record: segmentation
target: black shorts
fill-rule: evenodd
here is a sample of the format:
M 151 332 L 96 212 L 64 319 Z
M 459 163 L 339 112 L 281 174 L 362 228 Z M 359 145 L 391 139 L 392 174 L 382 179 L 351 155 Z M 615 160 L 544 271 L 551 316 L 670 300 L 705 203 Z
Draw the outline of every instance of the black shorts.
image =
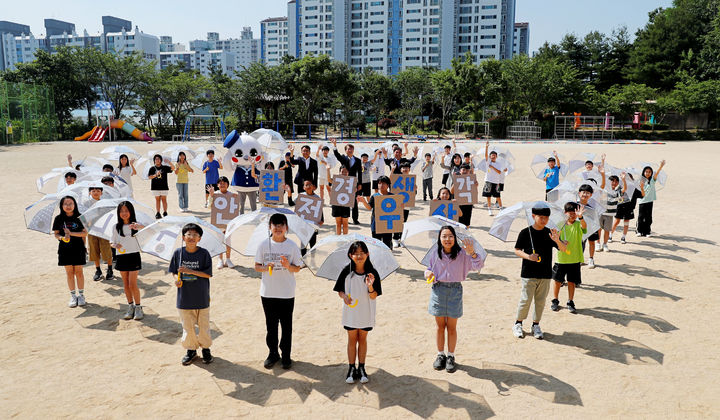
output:
M 629 205 L 618 204 L 616 213 L 614 217 L 615 219 L 619 219 L 627 221 L 634 219 L 634 208 Z
M 348 331 L 361 330 L 366 331 L 370 331 L 374 328 L 373 327 L 357 328 L 345 326 L 343 326 L 344 329 Z
M 369 182 L 367 183 L 362 183 L 361 186 L 361 195 L 365 197 L 369 197 L 371 194 L 371 183 Z
M 500 183 L 499 185 L 498 183 L 498 191 L 500 192 L 504 191 L 504 183 Z
M 553 279 L 556 281 L 564 284 L 566 281 L 574 283 L 576 286 L 581 284 L 581 263 L 574 263 L 572 264 L 555 264 L 554 268 L 557 270 L 553 270 Z
M 116 262 L 115 267 L 116 270 L 122 272 L 137 271 L 141 269 L 141 257 L 139 252 L 134 252 L 127 254 L 118 254 L 116 258 Z
M 212 187 L 214 190 L 215 191 L 219 191 L 219 187 L 218 187 L 217 183 L 212 183 L 214 184 L 205 184 L 205 190 L 208 195 L 207 189 L 208 187 Z
M 351 209 L 350 207 L 345 207 L 334 205 L 335 206 L 331 206 L 331 213 L 332 217 L 348 218 L 350 217 Z
M 485 197 L 493 197 L 500 198 L 500 192 L 498 189 L 498 184 L 487 182 L 485 182 L 485 185 L 483 189 L 482 196 Z
M 378 182 L 377 180 L 373 180 L 372 183 L 372 189 L 374 190 L 378 190 Z
M 77 252 L 65 252 L 61 254 L 58 254 L 58 266 L 84 266 L 86 263 L 86 256 L 85 249 L 83 246 L 82 250 L 77 250 Z
M 589 241 L 597 241 L 600 239 L 599 232 L 600 231 L 597 231 L 593 233 L 586 239 Z

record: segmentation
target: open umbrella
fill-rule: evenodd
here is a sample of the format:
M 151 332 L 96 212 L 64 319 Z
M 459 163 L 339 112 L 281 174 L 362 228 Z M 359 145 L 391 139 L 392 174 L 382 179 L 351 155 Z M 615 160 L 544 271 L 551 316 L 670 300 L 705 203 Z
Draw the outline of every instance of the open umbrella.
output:
M 103 198 L 109 198 L 130 197 L 132 194 L 132 189 L 123 178 L 110 172 L 98 171 L 94 169 L 90 171 L 79 173 L 75 183 L 69 187 L 72 187 L 77 184 L 82 185 L 89 183 L 99 186 L 103 188 Z M 110 187 L 101 183 L 102 177 L 108 176 L 113 178 L 114 187 Z M 63 186 L 68 187 L 65 183 L 63 178 Z
M 74 173 L 77 178 L 81 176 L 82 172 L 71 167 L 67 166 L 67 167 L 54 168 L 49 172 L 43 175 L 36 180 L 37 191 L 45 194 L 58 192 L 67 186 L 64 177 L 66 173 L 70 172 Z M 59 177 L 57 184 L 50 182 L 55 178 Z
M 113 230 L 118 222 L 116 209 L 121 202 L 130 201 L 134 206 L 137 222 L 142 225 L 147 226 L 155 222 L 153 214 L 153 210 L 149 207 L 132 199 L 122 198 L 115 199 L 102 199 L 96 202 L 93 206 L 86 210 L 80 215 L 80 219 L 87 230 L 89 234 L 109 240 L 112 238 Z
M 193 216 L 167 216 L 148 225 L 137 233 L 135 236 L 142 251 L 158 257 L 166 261 L 170 261 L 174 250 L 182 246 L 182 228 L 189 223 L 194 223 L 200 226 L 203 230 L 203 235 L 198 245 L 208 251 L 211 257 L 218 255 L 226 251 L 226 247 L 224 243 L 224 235 L 222 231 L 204 220 Z
M 582 181 L 570 180 L 565 180 L 559 184 L 556 188 L 547 193 L 547 201 L 554 203 L 562 207 L 568 202 L 579 202 L 578 192 L 581 185 L 590 185 L 593 189 L 593 195 L 588 201 L 588 205 L 596 212 L 598 216 L 606 211 L 607 195 L 605 190 L 600 189 L 601 182 L 596 184 L 594 179 L 590 179 Z
M 627 172 L 633 175 L 634 180 L 636 181 L 639 187 L 642 180 L 642 174 L 643 170 L 647 165 L 653 169 L 653 174 L 656 173 L 658 168 L 660 164 L 648 162 L 637 162 L 626 168 Z M 658 176 L 656 184 L 656 190 L 660 190 L 664 188 L 668 178 L 667 172 L 663 169 Z
M 543 201 L 526 201 L 517 203 L 499 212 L 495 217 L 489 230 L 489 234 L 494 237 L 503 241 L 507 241 L 511 227 L 516 220 L 522 219 L 522 222 L 518 224 L 521 229 L 534 223 L 532 216 L 532 208 L 549 208 L 551 212 L 548 222 L 546 226 L 551 229 L 560 229 L 566 221 L 564 213 L 564 208 L 556 204 Z
M 194 158 L 189 159 L 190 164 L 199 170 L 203 170 L 203 165 L 207 160 L 207 151 L 212 149 L 217 157 L 218 153 L 218 147 L 213 145 L 201 147 L 195 149 L 196 154 Z
M 602 163 L 598 156 L 594 153 L 580 153 L 572 158 L 568 163 L 568 168 L 570 173 L 576 172 L 578 170 L 584 168 L 586 161 L 592 161 L 595 167 L 596 167 Z
M 115 146 L 110 146 L 103 149 L 100 153 L 104 155 L 109 159 L 113 159 L 114 160 L 119 159 L 120 155 L 124 154 L 128 156 L 129 159 L 139 159 L 142 155 L 131 147 L 120 145 Z
M 357 234 L 349 234 L 347 235 L 333 235 L 322 238 L 316 244 L 304 257 L 305 264 L 316 276 L 335 281 L 342 270 L 351 262 L 347 254 L 350 246 L 353 242 L 362 241 L 368 246 L 369 258 L 373 266 L 377 271 L 381 280 L 393 273 L 399 266 L 391 251 L 383 242 L 373 238 Z
M 433 253 L 437 253 L 437 245 L 438 233 L 443 226 L 449 225 L 453 227 L 457 236 L 456 240 L 460 243 L 469 237 L 473 242 L 475 251 L 481 258 L 484 262 L 487 257 L 487 253 L 479 242 L 474 238 L 465 225 L 451 220 L 441 216 L 431 216 L 423 219 L 411 221 L 404 224 L 401 240 L 404 246 L 415 260 L 424 265 L 429 265 L 429 258 Z
M 262 207 L 252 212 L 243 214 L 238 216 L 227 224 L 225 236 L 225 243 L 233 249 L 243 255 L 254 257 L 261 242 L 269 237 L 269 231 L 268 220 L 271 215 L 277 213 L 284 214 L 288 220 L 288 234 L 293 234 L 298 240 L 295 242 L 301 247 L 308 243 L 310 239 L 315 232 L 315 225 L 306 221 L 298 216 L 291 210 L 283 208 Z
M 284 152 L 288 147 L 287 143 L 283 137 L 278 131 L 262 128 L 252 132 L 249 135 L 255 138 L 261 146 L 266 147 L 266 152 L 273 152 L 277 153 Z
M 531 169 L 537 178 L 543 180 L 544 172 L 547 167 L 547 160 L 551 157 L 555 157 L 552 151 L 547 152 L 541 153 L 534 156 L 531 162 Z M 568 164 L 563 155 L 558 154 L 558 158 L 560 161 L 560 176 L 567 176 L 568 172 Z
M 199 153 L 191 149 L 187 146 L 183 145 L 174 145 L 176 146 L 171 146 L 163 150 L 162 154 L 164 155 L 168 154 L 171 161 L 176 162 L 178 158 L 179 153 L 183 151 L 186 155 L 186 158 L 188 162 L 195 157 Z
M 54 217 L 60 213 L 59 203 L 62 198 L 66 196 L 72 196 L 75 200 L 81 213 L 84 209 L 82 206 L 79 194 L 75 191 L 63 191 L 62 193 L 48 194 L 36 202 L 25 208 L 24 213 L 24 217 L 27 229 L 33 230 L 47 234 L 52 233 L 52 225 Z

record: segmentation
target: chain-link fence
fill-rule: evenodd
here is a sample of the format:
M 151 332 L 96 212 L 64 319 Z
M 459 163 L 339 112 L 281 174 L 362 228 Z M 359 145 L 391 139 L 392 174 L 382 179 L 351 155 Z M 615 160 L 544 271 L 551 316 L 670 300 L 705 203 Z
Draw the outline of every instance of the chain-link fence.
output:
M 0 144 L 40 141 L 51 141 L 57 139 L 57 121 L 54 106 L 54 102 L 52 89 L 46 86 L 17 83 L 12 83 L 0 80 L 0 119 L 1 125 Z

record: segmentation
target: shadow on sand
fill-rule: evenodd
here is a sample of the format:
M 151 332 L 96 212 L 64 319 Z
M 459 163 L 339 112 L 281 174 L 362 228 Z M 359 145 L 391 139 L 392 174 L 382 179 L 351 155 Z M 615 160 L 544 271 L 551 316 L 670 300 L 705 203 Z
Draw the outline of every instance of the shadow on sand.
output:
M 640 343 L 634 340 L 609 334 L 593 332 L 584 333 L 566 332 L 561 335 L 557 335 L 545 333 L 545 338 L 548 342 L 575 348 L 588 356 L 599 358 L 627 365 L 644 364 L 663 364 L 664 354 Z

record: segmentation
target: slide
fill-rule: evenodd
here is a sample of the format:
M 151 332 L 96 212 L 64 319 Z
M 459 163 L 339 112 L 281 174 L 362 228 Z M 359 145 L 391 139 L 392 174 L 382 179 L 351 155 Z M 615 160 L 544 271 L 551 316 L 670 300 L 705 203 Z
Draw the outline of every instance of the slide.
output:
M 77 137 L 74 138 L 75 141 L 79 141 L 88 139 L 90 137 L 100 128 L 99 126 L 95 126 L 93 129 L 87 132 L 81 136 Z
M 97 130 L 95 132 L 88 140 L 90 142 L 99 142 L 103 140 L 109 129 L 110 128 L 104 127 L 106 128 L 100 128 Z
M 135 138 L 139 140 L 143 140 L 149 142 L 155 141 L 146 132 L 142 132 L 129 123 L 123 120 L 111 120 L 110 125 L 111 128 L 116 128 L 121 129 Z

